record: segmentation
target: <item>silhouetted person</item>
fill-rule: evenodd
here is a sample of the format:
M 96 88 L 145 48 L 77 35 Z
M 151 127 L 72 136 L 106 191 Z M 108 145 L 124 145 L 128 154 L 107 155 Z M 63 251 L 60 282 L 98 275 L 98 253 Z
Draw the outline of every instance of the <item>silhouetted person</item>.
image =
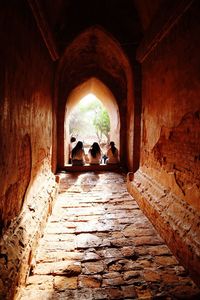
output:
M 119 155 L 118 150 L 115 146 L 115 144 L 112 140 L 110 143 L 110 146 L 108 150 L 107 151 L 107 155 L 106 153 L 107 158 L 106 163 L 109 164 L 114 164 L 119 163 Z
M 89 148 L 88 155 L 89 163 L 92 164 L 100 164 L 101 160 L 102 152 L 98 143 L 96 142 L 94 142 L 90 149 Z
M 70 165 L 72 162 L 72 150 L 74 147 L 75 141 L 76 143 L 76 138 L 72 136 L 70 140 L 69 149 L 69 161 Z
M 78 141 L 78 142 L 74 148 L 72 150 L 72 165 L 84 165 L 85 163 L 85 153 L 83 147 L 83 143 L 80 141 Z

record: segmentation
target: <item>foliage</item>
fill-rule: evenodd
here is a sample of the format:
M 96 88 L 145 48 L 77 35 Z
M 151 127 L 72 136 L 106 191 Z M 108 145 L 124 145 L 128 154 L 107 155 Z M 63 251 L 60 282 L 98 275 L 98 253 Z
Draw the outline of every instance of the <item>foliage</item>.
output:
M 96 132 L 99 142 L 100 143 L 102 139 L 103 134 L 105 135 L 107 139 L 107 143 L 111 142 L 110 141 L 110 135 L 109 137 L 110 129 L 110 121 L 109 116 L 107 112 L 104 108 L 101 108 L 96 114 L 96 115 L 93 121 L 94 126 L 96 130 Z
M 77 136 L 85 137 L 87 140 L 87 136 L 96 135 L 98 139 L 98 142 L 101 143 L 104 134 L 107 140 L 108 143 L 110 138 L 109 136 L 110 130 L 110 121 L 109 116 L 106 110 L 102 105 L 102 103 L 98 100 L 93 100 L 93 101 L 86 103 L 82 103 L 80 102 L 70 115 L 69 129 L 70 135 Z

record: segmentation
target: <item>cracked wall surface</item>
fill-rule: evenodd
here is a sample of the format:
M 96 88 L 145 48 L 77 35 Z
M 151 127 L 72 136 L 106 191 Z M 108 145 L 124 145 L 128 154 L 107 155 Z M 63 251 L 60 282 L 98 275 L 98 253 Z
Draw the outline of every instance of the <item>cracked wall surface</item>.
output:
M 0 299 L 11 299 L 17 285 L 25 280 L 27 272 L 30 267 L 31 257 L 49 213 L 49 207 L 53 202 L 56 192 L 55 176 L 51 172 L 52 123 L 52 100 L 53 64 L 43 43 L 28 5 L 24 2 L 12 1 L 12 7 L 7 3 L 2 3 L 0 15 L 0 24 L 3 29 L 0 33 L 1 46 L 0 89 L 0 163 L 0 180 L 1 184 L 0 197 Z
M 200 42 L 199 3 L 195 0 L 188 10 L 183 13 L 159 42 L 144 60 L 142 64 L 142 129 L 140 166 L 138 171 L 128 177 L 128 190 L 136 199 L 139 205 L 157 229 L 172 251 L 191 274 L 194 280 L 199 284 L 200 273 L 199 239 L 200 185 L 200 105 L 200 75 L 199 60 Z
M 200 33 L 199 14 L 197 9 L 198 3 L 195 2 L 187 12 L 149 56 L 143 64 L 142 68 L 143 76 L 143 105 L 141 157 L 141 165 L 149 175 L 153 174 L 167 187 L 171 188 L 174 193 L 181 197 L 196 209 L 200 210 L 200 205 L 199 201 L 200 193 L 200 162 L 199 158 L 200 152 L 200 109 L 199 105 L 200 93 L 200 74 L 198 53 L 200 48 L 200 42 L 198 37 Z M 174 176 L 173 184 L 167 179 Z

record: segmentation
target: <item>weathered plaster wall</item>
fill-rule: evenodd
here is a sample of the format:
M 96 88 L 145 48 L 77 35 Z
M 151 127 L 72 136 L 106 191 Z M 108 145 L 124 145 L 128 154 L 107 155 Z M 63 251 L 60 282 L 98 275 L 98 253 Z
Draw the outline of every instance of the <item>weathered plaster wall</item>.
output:
M 19 1 L 3 2 L 0 12 L 0 29 L 1 53 L 0 58 L 1 62 L 0 73 L 0 178 L 1 185 L 0 194 L 0 216 L 1 234 L 0 249 L 1 253 L 0 260 L 0 299 L 11 298 L 16 284 L 25 278 L 30 252 L 34 252 L 34 245 L 39 235 L 37 231 L 45 221 L 55 194 L 56 186 L 54 176 L 51 172 L 52 119 L 52 92 L 54 67 L 47 50 L 44 45 L 32 16 L 27 2 Z
M 200 21 L 199 1 L 191 2 L 187 1 L 181 11 L 176 8 L 174 21 L 170 27 L 158 20 L 160 24 L 164 24 L 164 28 L 153 27 L 158 29 L 153 42 L 148 48 L 147 43 L 141 44 L 138 54 L 142 61 L 142 130 L 140 168 L 136 173 L 128 175 L 128 190 L 135 198 L 142 209 L 149 218 L 179 260 L 190 273 L 198 285 L 200 284 L 200 185 L 200 58 Z M 162 37 L 164 33 L 164 37 L 158 40 L 158 36 Z M 173 10 L 169 16 L 173 15 Z
M 194 4 L 190 9 L 173 28 L 170 32 L 144 62 L 142 66 L 143 74 L 143 119 L 142 146 L 141 144 L 142 156 L 141 165 L 147 173 L 154 176 L 158 179 L 167 187 L 194 207 L 200 211 L 200 106 L 200 61 L 199 57 L 200 47 L 200 23 L 199 21 L 200 15 L 198 7 Z

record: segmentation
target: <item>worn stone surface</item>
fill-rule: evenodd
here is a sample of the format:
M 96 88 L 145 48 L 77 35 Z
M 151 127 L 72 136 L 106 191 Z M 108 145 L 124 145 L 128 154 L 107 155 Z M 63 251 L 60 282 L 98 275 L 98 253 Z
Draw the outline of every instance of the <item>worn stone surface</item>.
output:
M 71 175 L 67 174 L 61 174 L 60 193 L 52 214 L 50 218 L 43 237 L 40 242 L 36 258 L 36 265 L 33 269 L 22 292 L 20 300 L 41 299 L 64 299 L 75 300 L 86 299 L 90 300 L 97 299 L 151 299 L 163 296 L 167 299 L 174 299 L 186 293 L 188 297 L 200 297 L 200 292 L 184 270 L 158 235 L 152 225 L 139 209 L 135 200 L 128 194 L 124 177 L 117 173 L 106 172 L 108 173 L 91 173 Z M 81 180 L 85 175 L 91 183 L 85 193 Z M 91 222 L 95 225 L 96 230 L 92 232 L 85 230 Z M 75 243 L 74 248 L 69 249 L 66 242 Z M 76 230 L 69 234 L 67 228 L 72 228 Z M 123 226 L 120 227 L 122 215 L 124 218 Z M 82 230 L 80 225 L 84 219 Z M 115 244 L 114 240 L 121 241 Z M 58 230 L 51 231 L 53 227 Z
M 166 189 L 154 179 L 139 169 L 134 175 L 133 181 L 128 174 L 127 186 L 130 193 L 136 200 L 140 207 L 149 218 L 172 251 L 180 261 L 190 273 L 194 280 L 199 286 L 200 282 L 200 251 L 199 253 L 200 245 L 200 214 L 186 202 L 180 198 L 174 195 L 171 191 Z M 167 255 L 165 256 L 157 256 L 157 261 L 163 266 L 172 264 L 175 262 L 168 256 L 168 250 L 163 245 L 159 245 L 159 241 L 147 235 L 141 237 L 135 242 L 138 244 L 148 242 L 149 238 L 157 247 L 151 250 L 155 254 L 162 253 Z M 135 231 L 130 224 L 125 230 L 125 235 L 132 238 L 135 235 Z M 145 229 L 144 233 L 148 234 L 149 230 Z

